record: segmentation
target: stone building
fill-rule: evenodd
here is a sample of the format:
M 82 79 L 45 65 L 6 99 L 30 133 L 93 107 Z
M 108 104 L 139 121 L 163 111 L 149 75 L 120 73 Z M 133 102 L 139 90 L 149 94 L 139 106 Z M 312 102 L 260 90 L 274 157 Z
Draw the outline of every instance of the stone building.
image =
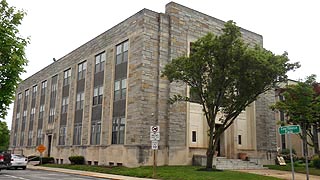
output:
M 210 32 L 220 35 L 224 25 L 224 21 L 172 2 L 166 5 L 165 13 L 158 13 L 150 10 L 144 9 L 103 33 L 21 82 L 17 90 L 12 123 L 11 139 L 10 144 L 12 149 L 22 149 L 25 155 L 37 154 L 36 147 L 40 144 L 44 144 L 47 148 L 44 155 L 54 157 L 57 163 L 69 163 L 68 156 L 79 155 L 84 156 L 88 164 L 137 166 L 153 164 L 150 136 L 150 126 L 160 125 L 160 135 L 159 148 L 157 152 L 159 165 L 182 165 L 191 164 L 193 155 L 204 155 L 207 146 L 206 125 L 199 103 L 178 103 L 171 106 L 167 102 L 169 97 L 177 93 L 187 95 L 189 89 L 185 84 L 171 83 L 161 76 L 161 72 L 165 65 L 172 59 L 189 53 L 190 43 Z M 276 150 L 275 114 L 267 108 L 274 100 L 274 92 L 269 92 L 264 94 L 241 114 L 236 122 L 221 137 L 217 155 L 229 158 L 237 158 L 239 153 L 244 153 L 253 158 L 269 159 L 268 153 Z M 249 43 L 262 45 L 262 36 L 241 28 L 244 40 Z

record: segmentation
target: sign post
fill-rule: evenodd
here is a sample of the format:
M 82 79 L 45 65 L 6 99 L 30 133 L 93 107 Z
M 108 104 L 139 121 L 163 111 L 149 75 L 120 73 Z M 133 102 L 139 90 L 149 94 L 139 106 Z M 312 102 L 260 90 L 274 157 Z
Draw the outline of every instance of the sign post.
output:
M 151 148 L 153 151 L 153 178 L 156 178 L 156 174 L 157 158 L 157 153 L 156 153 L 158 149 L 158 143 L 159 145 L 158 141 L 160 140 L 160 127 L 158 126 L 150 126 L 150 136 L 151 144 Z
M 292 175 L 292 180 L 296 179 L 294 177 L 294 167 L 292 153 L 292 144 L 290 136 L 292 136 L 289 134 L 297 134 L 301 132 L 301 129 L 299 125 L 290 125 L 288 126 L 283 126 L 279 127 L 279 134 L 282 135 L 287 134 L 288 142 L 289 140 L 290 156 L 291 163 Z
M 46 149 L 46 147 L 42 144 L 40 144 L 36 149 L 39 153 L 40 151 L 40 164 L 42 164 L 42 154 Z

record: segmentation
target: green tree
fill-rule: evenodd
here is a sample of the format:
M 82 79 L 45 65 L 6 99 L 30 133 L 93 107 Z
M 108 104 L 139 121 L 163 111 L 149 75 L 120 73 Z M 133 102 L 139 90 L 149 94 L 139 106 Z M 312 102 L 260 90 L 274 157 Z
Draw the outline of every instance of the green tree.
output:
M 166 76 L 170 82 L 184 82 L 191 88 L 192 94 L 197 95 L 202 106 L 209 128 L 209 139 L 207 153 L 207 162 L 206 169 L 212 170 L 212 163 L 215 150 L 217 146 L 218 140 L 223 132 L 230 126 L 241 112 L 261 94 L 272 88 L 274 83 L 280 79 L 286 79 L 286 75 L 287 71 L 297 68 L 299 63 L 290 64 L 286 53 L 279 55 L 275 55 L 261 47 L 257 46 L 253 48 L 248 44 L 244 43 L 240 32 L 240 28 L 236 26 L 234 22 L 228 21 L 225 25 L 222 36 L 216 36 L 210 33 L 196 41 L 192 45 L 190 56 L 184 56 L 174 59 L 166 65 L 163 72 L 163 76 Z M 171 98 L 172 102 L 181 101 L 187 101 L 191 100 L 183 95 L 179 94 Z M 219 111 L 225 115 L 218 120 L 223 124 L 219 128 L 215 129 L 215 120 Z
M 0 138 L 1 136 L 0 141 L 0 152 L 8 149 L 9 145 L 9 138 L 10 130 L 9 132 L 8 127 L 6 123 L 6 122 L 3 121 L 2 123 L 0 120 Z
M 307 144 L 315 149 L 315 153 L 320 155 L 319 148 L 318 136 L 320 121 L 320 85 L 315 81 L 316 77 L 315 75 L 311 75 L 303 82 L 298 82 L 294 84 L 289 85 L 283 88 L 284 92 L 280 95 L 283 95 L 284 99 L 283 101 L 279 101 L 271 108 L 279 110 L 285 113 L 288 118 L 286 124 L 299 124 L 303 129 L 303 133 L 299 135 Z M 307 141 L 308 138 L 312 141 Z
M 24 11 L 18 10 L 14 7 L 10 7 L 6 1 L 7 0 L 1 0 L 0 5 L 0 119 L 4 119 L 7 114 L 8 107 L 12 102 L 17 85 L 21 79 L 19 77 L 21 73 L 25 71 L 23 67 L 27 65 L 27 60 L 25 56 L 25 48 L 28 43 L 28 39 L 25 39 L 19 36 L 19 32 L 18 27 L 21 23 L 22 20 L 25 15 Z

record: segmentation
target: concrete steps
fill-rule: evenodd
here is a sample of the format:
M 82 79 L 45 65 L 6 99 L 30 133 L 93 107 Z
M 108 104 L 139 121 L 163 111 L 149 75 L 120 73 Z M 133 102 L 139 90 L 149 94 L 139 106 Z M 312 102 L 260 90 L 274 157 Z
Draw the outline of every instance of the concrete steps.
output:
M 228 159 L 225 157 L 217 157 L 213 159 L 213 167 L 214 165 L 217 169 L 226 170 L 233 170 L 240 169 L 238 170 L 245 169 L 265 169 L 262 164 L 259 164 L 258 161 L 245 161 L 238 159 Z M 206 166 L 206 156 L 199 155 L 195 155 L 193 158 L 193 165 L 202 166 Z

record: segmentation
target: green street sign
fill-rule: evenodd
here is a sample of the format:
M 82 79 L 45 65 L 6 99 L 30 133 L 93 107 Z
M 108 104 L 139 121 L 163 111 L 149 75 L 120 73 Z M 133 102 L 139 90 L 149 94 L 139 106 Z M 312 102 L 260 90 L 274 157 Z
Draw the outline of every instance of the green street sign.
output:
M 285 134 L 289 134 L 289 133 L 293 134 L 297 134 L 301 132 L 301 129 L 299 125 L 291 125 L 289 126 L 283 126 L 279 127 L 279 132 L 281 135 Z

